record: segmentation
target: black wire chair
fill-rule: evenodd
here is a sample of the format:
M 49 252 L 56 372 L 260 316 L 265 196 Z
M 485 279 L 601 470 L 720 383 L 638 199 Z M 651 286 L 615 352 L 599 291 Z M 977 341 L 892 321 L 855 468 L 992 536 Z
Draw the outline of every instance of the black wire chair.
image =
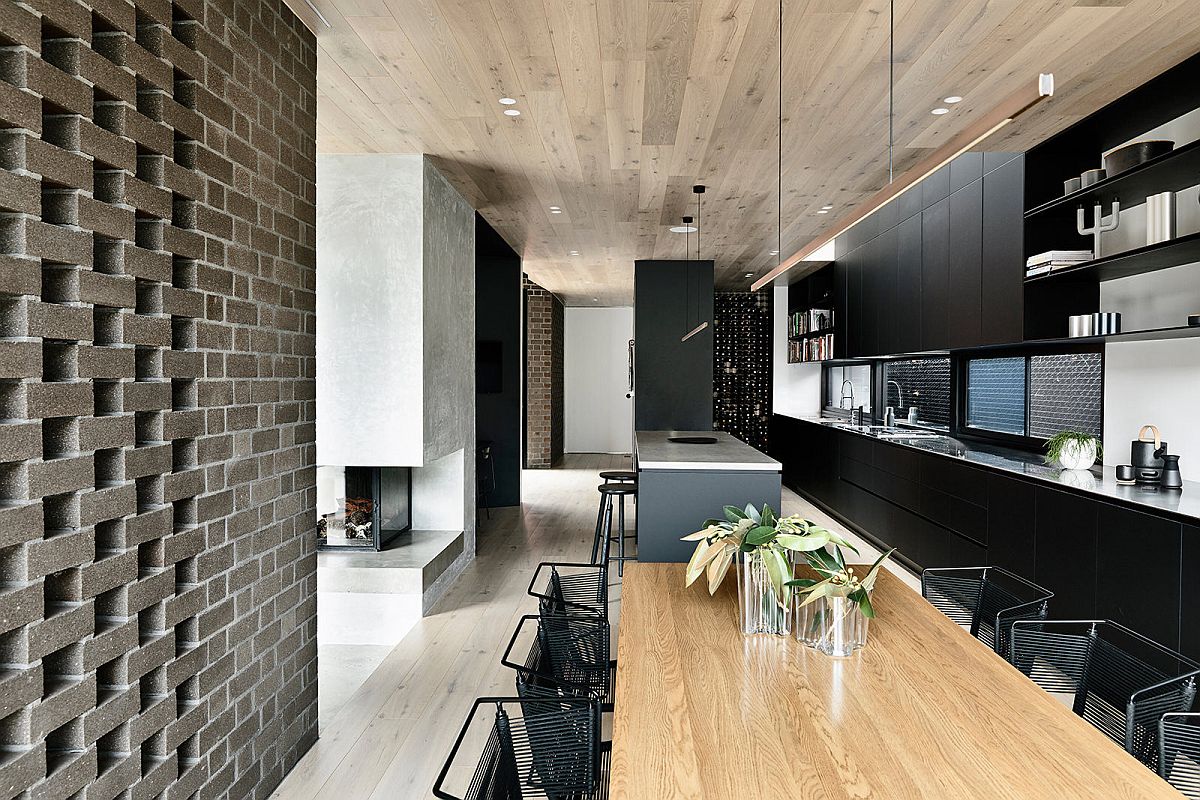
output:
M 1018 620 L 1012 624 L 1010 663 L 1048 692 L 1073 695 L 1072 710 L 1152 769 L 1158 769 L 1160 753 L 1158 739 L 1159 721 L 1164 713 L 1191 711 L 1200 666 L 1195 662 L 1115 622 L 1104 620 L 1066 621 Z
M 1200 713 L 1172 713 L 1163 714 L 1159 722 L 1159 774 L 1183 795 L 1192 800 L 1200 800 Z
M 565 695 L 588 697 L 599 700 L 603 711 L 612 711 L 616 661 L 610 658 L 610 626 L 607 620 L 592 614 L 544 614 L 523 616 L 512 636 L 500 663 L 516 671 L 519 694 L 525 686 L 557 691 Z M 528 651 L 523 661 L 519 661 L 517 655 L 525 646 L 528 641 Z
M 528 594 L 538 599 L 540 613 L 592 613 L 608 619 L 608 570 L 605 564 L 561 562 L 542 562 L 537 567 L 528 589 Z
M 532 696 L 528 697 L 484 697 L 476 700 L 433 786 L 433 795 L 444 800 L 522 800 L 530 798 L 552 798 L 556 800 L 602 800 L 607 797 L 611 745 L 600 741 L 598 702 L 589 698 Z M 460 754 L 469 735 L 483 742 L 473 769 L 470 762 L 463 763 Z M 463 784 L 467 788 L 450 790 L 447 784 Z M 464 771 L 470 771 L 470 780 L 465 779 Z
M 1009 650 L 1009 637 L 1012 624 L 1016 619 L 1046 619 L 1049 601 L 1054 595 L 1048 590 L 1000 567 L 928 568 L 921 573 L 922 594 L 933 606 L 1002 656 L 1007 657 Z

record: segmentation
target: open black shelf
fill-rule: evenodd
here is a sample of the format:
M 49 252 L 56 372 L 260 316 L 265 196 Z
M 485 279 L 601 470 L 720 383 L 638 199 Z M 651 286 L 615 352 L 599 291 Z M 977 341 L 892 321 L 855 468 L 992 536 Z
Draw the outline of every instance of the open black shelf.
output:
M 1174 150 L 1072 193 L 1044 203 L 1026 211 L 1026 218 L 1066 206 L 1074 207 L 1082 203 L 1087 209 L 1096 202 L 1107 204 L 1118 197 L 1123 208 L 1135 206 L 1145 201 L 1146 197 L 1168 191 L 1178 191 L 1200 182 L 1200 140 L 1180 146 Z M 1089 210 L 1088 225 L 1092 221 Z
M 1200 337 L 1200 326 L 1189 326 L 1185 326 L 1129 331 L 1113 334 L 1082 337 L 1063 337 L 1059 338 L 1027 340 L 1024 344 L 1031 345 L 1093 344 L 1107 342 L 1146 341 L 1154 341 L 1184 338 Z
M 1106 281 L 1155 271 L 1200 261 L 1200 233 L 1195 233 L 1163 242 L 1138 248 L 1087 262 L 1026 278 L 1025 283 L 1031 283 L 1068 278 L 1072 279 L 1089 278 L 1099 281 Z
M 835 327 L 828 327 L 800 334 L 792 334 L 787 337 L 791 340 L 798 340 L 820 336 L 835 332 Z

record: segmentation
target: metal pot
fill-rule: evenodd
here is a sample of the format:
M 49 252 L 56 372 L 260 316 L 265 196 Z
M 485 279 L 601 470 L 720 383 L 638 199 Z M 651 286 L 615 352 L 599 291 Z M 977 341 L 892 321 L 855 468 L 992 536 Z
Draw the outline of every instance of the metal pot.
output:
M 1174 147 L 1174 142 L 1170 140 L 1146 140 L 1132 143 L 1113 151 L 1103 158 L 1103 165 L 1109 177 L 1172 151 Z

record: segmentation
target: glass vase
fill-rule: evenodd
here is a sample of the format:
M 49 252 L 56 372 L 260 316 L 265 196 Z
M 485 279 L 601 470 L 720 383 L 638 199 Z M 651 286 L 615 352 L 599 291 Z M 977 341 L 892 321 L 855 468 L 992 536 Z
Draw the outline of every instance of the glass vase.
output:
M 791 616 L 788 603 L 784 602 L 772 583 L 761 551 L 747 553 L 739 552 L 737 556 L 737 575 L 740 624 L 744 635 L 763 634 L 787 636 L 791 629 Z M 790 590 L 785 588 L 784 592 L 790 594 Z
M 830 656 L 849 656 L 856 650 L 866 645 L 869 619 L 861 612 L 858 603 L 846 597 L 824 596 L 806 605 L 801 605 L 805 596 L 797 593 L 796 608 L 795 633 L 797 640 Z

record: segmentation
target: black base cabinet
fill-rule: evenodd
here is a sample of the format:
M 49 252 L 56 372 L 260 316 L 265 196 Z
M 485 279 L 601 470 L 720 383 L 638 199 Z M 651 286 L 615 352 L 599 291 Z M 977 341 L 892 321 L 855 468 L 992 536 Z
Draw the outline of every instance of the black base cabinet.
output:
M 1055 490 L 1038 487 L 1036 491 L 1035 574 L 1031 578 L 1055 594 L 1051 607 L 1053 616 L 1062 619 L 1092 619 L 1096 612 L 1097 570 L 1097 524 L 1099 503 L 1092 499 Z
M 1181 606 L 1180 613 L 1180 649 L 1182 653 L 1194 659 L 1200 659 L 1200 526 L 1184 525 L 1182 530 Z
M 987 476 L 988 559 L 990 563 L 1024 576 L 1033 576 L 1036 570 L 1035 551 L 1035 526 L 1036 518 L 1035 487 L 1030 483 L 994 473 Z
M 1180 577 L 1182 527 L 1180 523 L 1125 508 L 1102 504 L 1099 513 L 1098 552 L 1103 555 L 1097 559 L 1097 591 L 1096 612 L 1098 616 L 1116 621 L 1170 647 L 1179 647 L 1180 622 L 1178 613 L 1163 613 L 1180 607 Z
M 1195 658 L 1200 658 L 1200 527 L 1033 481 L 828 427 L 775 415 L 771 431 L 772 454 L 783 463 L 784 483 L 881 547 L 896 547 L 900 561 L 913 568 L 996 564 L 1045 586 L 1056 593 L 1049 612 L 1057 619 L 1109 618 Z

